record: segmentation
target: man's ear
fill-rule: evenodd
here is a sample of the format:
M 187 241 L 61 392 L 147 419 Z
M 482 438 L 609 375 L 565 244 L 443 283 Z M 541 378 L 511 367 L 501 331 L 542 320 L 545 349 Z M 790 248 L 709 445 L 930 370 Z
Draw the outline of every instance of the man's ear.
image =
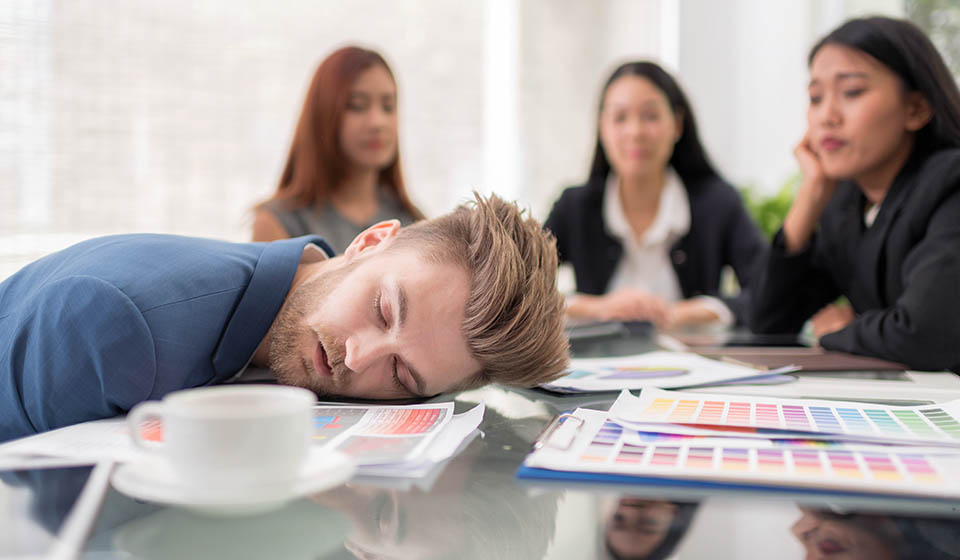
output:
M 379 247 L 384 247 L 383 243 L 394 237 L 397 233 L 401 226 L 400 221 L 395 219 L 380 222 L 369 227 L 358 235 L 354 239 L 344 252 L 344 256 L 349 260 L 354 258 L 361 254 Z
M 907 118 L 906 127 L 908 131 L 918 131 L 928 124 L 932 117 L 932 110 L 926 98 L 918 91 L 908 93 L 907 101 Z

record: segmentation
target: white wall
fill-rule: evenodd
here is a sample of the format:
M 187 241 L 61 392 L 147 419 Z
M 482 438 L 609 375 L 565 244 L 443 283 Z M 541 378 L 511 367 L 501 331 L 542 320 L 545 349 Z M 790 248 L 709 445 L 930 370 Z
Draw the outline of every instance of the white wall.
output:
M 680 2 L 679 35 L 679 76 L 694 104 L 702 138 L 717 167 L 730 181 L 739 186 L 751 185 L 764 192 L 774 193 L 797 169 L 791 152 L 806 130 L 807 82 L 807 54 L 816 41 L 847 18 L 858 15 L 880 13 L 896 16 L 903 16 L 902 0 L 824 0 L 771 2 L 767 0 L 684 0 Z
M 0 4 L 0 279 L 41 255 L 86 237 L 127 231 L 159 231 L 242 240 L 249 238 L 249 207 L 274 189 L 309 78 L 321 58 L 343 43 L 359 43 L 383 51 L 397 75 L 400 96 L 401 152 L 411 196 L 430 216 L 445 212 L 477 189 L 518 199 L 542 219 L 562 187 L 584 181 L 595 140 L 595 122 L 600 86 L 618 62 L 640 58 L 658 59 L 686 85 L 712 158 L 731 181 L 772 191 L 794 170 L 791 148 L 803 132 L 807 50 L 815 38 L 854 11 L 902 12 L 900 0 L 817 0 L 811 1 L 715 0 L 291 0 L 282 4 L 213 0 L 169 0 L 160 4 L 114 0 L 8 0 Z
M 521 23 L 518 114 L 519 142 L 522 159 L 519 171 L 520 188 L 515 194 L 541 219 L 545 218 L 553 200 L 565 186 L 582 183 L 586 178 L 596 138 L 596 120 L 600 90 L 604 81 L 618 63 L 637 58 L 660 58 L 659 1 L 612 0 L 603 2 L 583 2 L 579 0 L 534 0 L 520 3 Z

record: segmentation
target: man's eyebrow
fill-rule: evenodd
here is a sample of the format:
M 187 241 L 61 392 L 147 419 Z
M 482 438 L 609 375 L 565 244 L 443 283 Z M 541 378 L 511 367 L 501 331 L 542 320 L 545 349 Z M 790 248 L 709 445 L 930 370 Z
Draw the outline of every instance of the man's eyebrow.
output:
M 407 315 L 407 309 L 408 305 L 407 301 L 406 293 L 403 287 L 398 284 L 397 288 L 398 298 L 398 310 L 399 322 L 400 326 L 403 326 L 405 323 Z

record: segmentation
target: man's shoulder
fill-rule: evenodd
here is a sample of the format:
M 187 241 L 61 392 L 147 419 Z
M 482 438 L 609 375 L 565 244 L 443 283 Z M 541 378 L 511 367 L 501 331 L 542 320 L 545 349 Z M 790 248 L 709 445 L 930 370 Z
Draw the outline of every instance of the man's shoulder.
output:
M 252 243 L 240 243 L 219 239 L 168 234 L 144 233 L 105 236 L 78 243 L 75 248 L 92 252 L 115 253 L 122 253 L 135 260 L 137 255 L 143 255 L 148 257 L 155 252 L 166 256 L 180 254 L 188 257 L 194 253 L 210 257 L 222 252 L 228 253 L 240 250 L 246 252 L 260 252 L 264 244 Z
M 52 270 L 64 275 L 75 274 L 97 275 L 100 270 L 121 271 L 131 268 L 141 269 L 155 267 L 168 269 L 181 262 L 195 260 L 209 261 L 234 259 L 239 255 L 250 255 L 255 258 L 263 249 L 263 244 L 251 243 L 238 243 L 222 240 L 166 234 L 151 234 L 143 233 L 105 236 L 86 240 L 49 255 L 31 265 L 42 269 L 44 263 L 53 263 Z
M 77 274 L 58 277 L 32 287 L 32 289 L 19 292 L 5 309 L 7 311 L 18 308 L 25 312 L 45 315 L 59 322 L 79 321 L 81 325 L 89 325 L 107 316 L 132 312 L 139 313 L 127 295 L 114 285 L 104 279 L 88 275 Z
M 6 311 L 27 299 L 62 300 L 64 293 L 95 291 L 107 302 L 126 298 L 141 310 L 182 299 L 188 299 L 199 295 L 243 289 L 256 268 L 266 244 L 242 243 L 161 234 L 132 234 L 103 237 L 84 241 L 34 262 L 17 272 L 0 286 L 0 308 Z

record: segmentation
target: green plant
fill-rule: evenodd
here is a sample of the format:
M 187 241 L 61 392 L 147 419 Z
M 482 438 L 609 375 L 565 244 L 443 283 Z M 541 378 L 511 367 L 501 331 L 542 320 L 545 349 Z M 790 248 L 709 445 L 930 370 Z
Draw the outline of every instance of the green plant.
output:
M 740 189 L 741 195 L 748 211 L 768 239 L 772 238 L 780 228 L 792 203 L 797 186 L 801 179 L 800 173 L 796 173 L 788 178 L 776 193 L 772 195 L 765 195 L 752 186 L 747 186 Z

